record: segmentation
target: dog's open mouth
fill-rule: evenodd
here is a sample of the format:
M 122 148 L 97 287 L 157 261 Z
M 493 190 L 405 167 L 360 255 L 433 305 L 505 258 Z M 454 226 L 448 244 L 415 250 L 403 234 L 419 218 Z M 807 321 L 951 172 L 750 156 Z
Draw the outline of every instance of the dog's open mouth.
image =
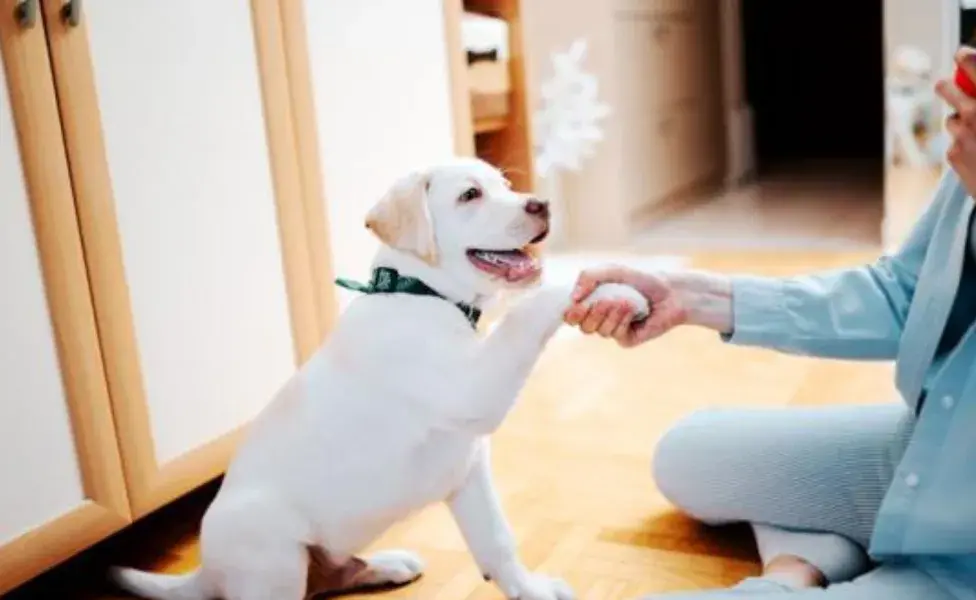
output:
M 502 278 L 511 283 L 523 282 L 537 277 L 541 271 L 541 262 L 532 244 L 520 249 L 498 250 L 470 249 L 466 252 L 471 263 L 480 270 L 490 275 Z

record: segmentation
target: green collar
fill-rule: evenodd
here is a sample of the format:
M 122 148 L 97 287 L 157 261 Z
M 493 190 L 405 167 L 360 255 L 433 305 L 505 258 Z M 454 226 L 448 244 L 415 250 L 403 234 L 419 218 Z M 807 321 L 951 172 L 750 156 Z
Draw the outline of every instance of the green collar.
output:
M 434 297 L 450 301 L 450 300 L 417 278 L 401 276 L 395 269 L 384 267 L 378 267 L 373 272 L 371 281 L 367 284 L 357 282 L 342 278 L 336 279 L 336 284 L 347 289 L 367 294 L 398 293 L 420 296 Z M 461 311 L 472 326 L 476 328 L 481 315 L 481 310 L 475 306 L 459 302 L 454 305 Z

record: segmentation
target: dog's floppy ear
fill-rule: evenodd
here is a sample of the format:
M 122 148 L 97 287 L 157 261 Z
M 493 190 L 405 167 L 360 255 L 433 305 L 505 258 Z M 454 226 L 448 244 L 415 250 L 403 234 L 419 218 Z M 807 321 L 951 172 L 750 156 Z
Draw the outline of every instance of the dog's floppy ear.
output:
M 427 202 L 427 192 L 429 185 L 429 175 L 417 172 L 400 179 L 369 212 L 366 217 L 366 225 L 382 242 L 391 247 L 414 254 L 430 264 L 435 264 L 438 260 L 436 243 Z

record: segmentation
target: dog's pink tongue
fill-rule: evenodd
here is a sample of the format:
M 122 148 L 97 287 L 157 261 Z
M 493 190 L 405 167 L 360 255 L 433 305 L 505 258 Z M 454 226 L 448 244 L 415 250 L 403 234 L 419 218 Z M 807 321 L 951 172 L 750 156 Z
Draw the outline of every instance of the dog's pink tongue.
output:
M 534 259 L 523 253 L 519 252 L 506 255 L 505 262 L 508 267 L 506 278 L 510 281 L 519 281 L 535 273 L 536 269 L 536 264 Z

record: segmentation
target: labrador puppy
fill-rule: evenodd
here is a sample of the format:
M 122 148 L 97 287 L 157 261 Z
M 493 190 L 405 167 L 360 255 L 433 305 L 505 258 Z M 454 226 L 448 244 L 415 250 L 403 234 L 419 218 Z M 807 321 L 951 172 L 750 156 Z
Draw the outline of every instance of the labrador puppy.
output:
M 121 587 L 143 597 L 164 600 L 299 600 L 321 594 L 408 584 L 422 575 L 422 559 L 407 551 L 384 551 L 362 559 L 356 555 L 396 522 L 434 502 L 447 502 L 480 570 L 507 598 L 525 600 L 571 600 L 574 594 L 562 580 L 531 572 L 521 563 L 491 479 L 488 438 L 509 412 L 546 342 L 556 330 L 572 300 L 570 287 L 536 287 L 543 269 L 536 245 L 548 235 L 548 203 L 513 191 L 501 173 L 483 161 L 460 159 L 403 177 L 369 213 L 365 224 L 383 243 L 375 262 L 374 279 L 342 315 L 327 341 L 285 386 L 252 424 L 201 524 L 201 568 L 186 575 L 164 575 L 117 568 L 113 575 Z M 478 310 L 503 290 L 538 288 L 504 315 L 486 336 L 473 326 Z M 646 300 L 631 288 L 607 284 L 586 300 L 629 299 L 637 313 L 647 313 Z

